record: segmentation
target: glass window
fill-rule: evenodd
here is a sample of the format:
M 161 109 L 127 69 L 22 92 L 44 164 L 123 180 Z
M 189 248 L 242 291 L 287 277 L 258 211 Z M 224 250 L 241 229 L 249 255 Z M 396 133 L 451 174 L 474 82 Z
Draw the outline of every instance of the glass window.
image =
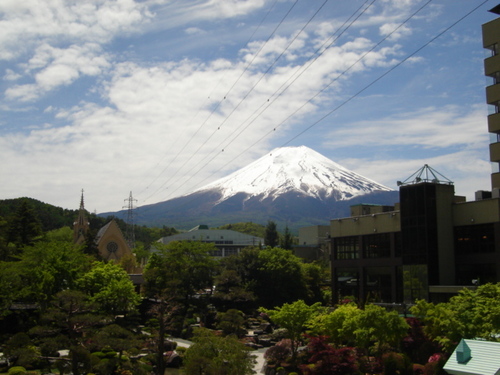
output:
M 455 227 L 455 253 L 461 255 L 483 253 L 490 253 L 495 251 L 495 236 L 493 224 L 480 224 L 478 225 Z
M 390 257 L 391 247 L 390 235 L 387 232 L 382 234 L 378 234 L 370 235 L 363 237 L 363 254 L 364 258 L 383 258 Z
M 359 259 L 359 248 L 360 250 L 359 241 L 359 236 L 354 236 L 352 237 L 343 237 L 334 239 L 335 255 L 335 259 L 341 260 L 344 259 Z
M 216 249 L 211 252 L 212 256 L 217 257 L 221 257 L 223 256 L 222 249 Z
M 226 247 L 224 250 L 224 256 L 237 255 L 238 253 L 238 248 L 234 247 Z

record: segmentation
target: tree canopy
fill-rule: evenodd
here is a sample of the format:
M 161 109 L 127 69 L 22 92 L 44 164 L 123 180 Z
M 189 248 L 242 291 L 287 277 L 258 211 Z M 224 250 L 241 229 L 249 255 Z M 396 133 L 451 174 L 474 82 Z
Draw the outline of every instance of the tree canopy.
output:
M 234 337 L 230 336 L 223 337 L 217 336 L 208 330 L 202 328 L 197 330 L 193 339 L 194 343 L 186 352 L 185 357 L 184 373 L 187 375 L 197 375 L 201 374 L 208 375 L 241 375 L 254 374 L 253 369 L 254 359 L 248 348 Z
M 168 291 L 172 292 L 175 288 L 176 293 L 184 298 L 188 299 L 197 292 L 203 289 L 212 287 L 213 283 L 213 274 L 215 267 L 215 261 L 211 255 L 216 249 L 215 245 L 211 243 L 180 241 L 176 241 L 165 245 L 158 245 L 158 252 L 153 254 L 144 271 L 144 276 L 146 283 L 146 291 L 149 295 L 156 296 L 161 295 Z
M 279 307 L 272 309 L 261 308 L 260 311 L 267 314 L 274 323 L 287 330 L 287 337 L 291 340 L 292 356 L 294 359 L 297 352 L 298 344 L 301 340 L 301 336 L 305 329 L 308 322 L 315 316 L 324 311 L 324 310 L 319 302 L 309 306 L 302 300 L 298 300 L 290 304 L 286 303 Z
M 265 238 L 264 236 L 265 245 L 269 247 L 274 247 L 278 245 L 279 239 L 279 235 L 277 229 L 277 224 L 273 221 L 269 220 L 267 224 L 265 230 Z
M 452 297 L 448 302 L 435 304 L 420 300 L 411 308 L 411 312 L 421 319 L 424 324 L 424 331 L 429 337 L 442 345 L 448 350 L 452 350 L 461 339 L 479 338 L 491 341 L 497 341 L 500 334 L 500 295 L 500 283 L 483 285 L 474 290 L 465 288 L 456 296 Z
M 394 348 L 398 346 L 402 339 L 406 336 L 409 327 L 404 318 L 400 317 L 396 311 L 388 311 L 382 307 L 369 304 L 362 309 L 358 308 L 355 304 L 347 304 L 338 307 L 330 313 L 316 316 L 309 324 L 311 332 L 316 335 L 325 335 L 329 337 L 329 341 L 336 345 L 356 346 L 368 350 L 373 349 L 377 350 L 387 345 Z M 372 349 L 370 345 L 375 344 Z
M 93 267 L 77 281 L 78 287 L 83 291 L 90 295 L 90 300 L 97 303 L 102 311 L 111 315 L 124 314 L 133 311 L 140 304 L 140 296 L 134 291 L 134 286 L 127 273 L 123 268 L 112 263 L 94 262 Z

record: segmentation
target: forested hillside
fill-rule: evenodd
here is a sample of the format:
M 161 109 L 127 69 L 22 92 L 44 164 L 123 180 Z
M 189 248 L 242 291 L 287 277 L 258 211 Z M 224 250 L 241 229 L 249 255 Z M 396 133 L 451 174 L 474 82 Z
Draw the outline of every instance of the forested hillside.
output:
M 72 228 L 74 222 L 78 215 L 78 210 L 70 210 L 48 204 L 32 198 L 23 197 L 14 199 L 0 200 L 0 247 L 6 245 L 6 242 L 11 242 L 23 232 L 22 223 L 27 221 L 32 222 L 32 231 L 39 234 L 65 227 Z M 144 226 L 134 226 L 135 239 L 146 248 L 149 248 L 150 244 L 162 237 L 178 233 L 176 229 L 164 225 L 160 228 L 152 228 Z M 90 230 L 95 235 L 99 229 L 112 219 L 114 218 L 123 232 L 126 232 L 126 224 L 124 220 L 111 216 L 105 217 L 101 217 L 87 211 L 86 216 L 90 224 Z

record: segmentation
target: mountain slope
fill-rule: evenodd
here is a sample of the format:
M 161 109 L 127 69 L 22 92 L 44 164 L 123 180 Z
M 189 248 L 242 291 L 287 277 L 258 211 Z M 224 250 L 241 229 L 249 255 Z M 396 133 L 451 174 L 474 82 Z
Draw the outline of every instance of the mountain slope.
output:
M 398 201 L 398 193 L 386 187 L 345 168 L 309 148 L 303 146 L 274 149 L 270 154 L 227 176 L 201 188 L 190 194 L 155 204 L 137 208 L 136 224 L 160 226 L 165 225 L 187 230 L 199 224 L 206 224 L 212 227 L 238 222 L 250 222 L 266 224 L 268 220 L 273 220 L 283 229 L 285 225 L 295 231 L 302 226 L 328 224 L 331 218 L 349 216 L 349 207 L 354 204 L 365 203 L 391 205 Z

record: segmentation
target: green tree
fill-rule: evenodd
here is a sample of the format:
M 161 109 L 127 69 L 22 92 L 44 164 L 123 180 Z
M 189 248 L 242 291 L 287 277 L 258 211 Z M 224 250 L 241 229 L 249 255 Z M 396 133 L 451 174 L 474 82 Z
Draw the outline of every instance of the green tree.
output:
M 184 312 L 186 312 L 192 298 L 198 291 L 213 287 L 213 272 L 216 264 L 211 254 L 216 249 L 214 244 L 197 242 L 178 241 L 162 246 L 158 246 L 159 252 L 153 253 L 148 262 L 143 273 L 145 281 L 144 287 L 146 295 L 155 299 L 156 303 L 151 312 L 158 320 L 159 325 L 156 332 L 157 370 L 157 374 L 163 374 L 164 361 L 163 363 L 164 341 L 168 328 L 172 326 L 175 315 L 180 314 L 180 304 L 184 305 Z
M 28 298 L 41 304 L 42 308 L 46 307 L 48 303 L 55 294 L 63 290 L 75 288 L 77 279 L 90 268 L 91 260 L 71 243 L 55 241 L 46 242 L 40 241 L 32 246 L 26 247 L 21 255 L 18 269 L 24 281 L 23 286 L 23 295 L 27 296 Z
M 217 263 L 211 255 L 216 249 L 215 245 L 211 243 L 194 242 L 184 241 L 176 241 L 159 247 L 160 252 L 153 255 L 145 268 L 144 272 L 146 292 L 150 295 L 162 295 L 165 290 L 172 292 L 174 285 L 177 294 L 187 301 L 197 292 L 206 288 L 212 288 L 213 282 L 213 272 Z
M 323 303 L 325 299 L 323 295 L 322 285 L 325 284 L 326 274 L 329 270 L 316 263 L 303 263 L 302 268 L 305 282 L 307 289 L 307 301 L 314 302 L 321 302 Z
M 13 312 L 10 309 L 11 305 L 16 301 L 22 300 L 26 297 L 25 280 L 20 271 L 19 262 L 0 262 L 0 291 L 1 289 L 0 298 L 0 320 Z
M 73 243 L 73 230 L 70 228 L 66 226 L 67 227 L 57 228 L 59 229 L 54 229 L 46 233 L 45 232 L 44 240 L 48 242 L 54 241 L 61 242 Z
M 291 339 L 292 360 L 295 360 L 299 344 L 307 324 L 317 315 L 324 311 L 320 303 L 316 303 L 310 306 L 306 304 L 302 299 L 289 304 L 287 303 L 273 309 L 260 308 L 260 311 L 267 314 L 274 323 L 287 330 L 287 338 Z
M 486 284 L 479 287 L 475 290 L 464 288 L 458 295 L 451 298 L 449 302 L 434 304 L 420 300 L 411 308 L 411 312 L 424 322 L 424 332 L 432 339 L 443 345 L 446 350 L 451 351 L 462 338 L 468 339 L 478 338 L 490 341 L 497 341 L 500 334 L 500 307 L 498 303 L 500 299 L 500 283 L 495 284 Z
M 246 332 L 245 327 L 244 329 L 245 318 L 244 314 L 240 311 L 235 309 L 230 309 L 225 312 L 221 312 L 217 314 L 217 329 L 221 329 L 224 335 L 235 335 L 238 337 L 242 337 Z
M 316 335 L 324 335 L 329 336 L 329 340 L 336 346 L 342 345 L 355 346 L 367 350 L 373 349 L 379 351 L 388 346 L 397 347 L 401 341 L 407 334 L 409 327 L 404 318 L 400 317 L 396 311 L 389 311 L 379 306 L 369 304 L 363 309 L 359 309 L 354 303 L 340 306 L 330 313 L 317 316 L 309 324 L 312 333 Z
M 243 308 L 250 308 L 252 304 L 255 300 L 255 296 L 253 292 L 247 289 L 240 276 L 236 270 L 232 269 L 222 268 L 221 273 L 215 277 L 214 281 L 215 289 L 213 296 L 214 304 L 224 310 Z
M 288 227 L 288 224 L 285 228 L 285 232 L 284 233 L 280 238 L 280 247 L 284 249 L 291 250 L 294 240 L 293 236 Z
M 125 270 L 121 267 L 112 263 L 94 262 L 92 269 L 82 276 L 77 283 L 80 289 L 90 295 L 91 301 L 97 303 L 102 311 L 110 315 L 125 314 L 134 311 L 141 301 L 140 296 L 135 292 L 133 284 Z
M 84 344 L 95 327 L 104 325 L 108 321 L 103 316 L 95 313 L 96 309 L 95 304 L 91 302 L 89 296 L 79 291 L 69 289 L 57 293 L 52 300 L 50 306 L 41 316 L 40 325 L 31 329 L 30 334 L 41 337 L 42 342 L 46 341 L 62 335 L 66 338 L 70 351 L 71 365 L 73 374 L 78 375 L 82 373 L 87 373 L 90 369 L 90 354 Z
M 22 199 L 20 204 L 13 217 L 9 221 L 9 226 L 7 232 L 7 243 L 13 244 L 16 248 L 9 254 L 4 254 L 4 260 L 8 259 L 10 256 L 18 254 L 24 246 L 31 245 L 42 235 L 42 229 L 40 221 L 35 211 L 27 199 Z
M 136 334 L 116 324 L 111 324 L 100 329 L 93 339 L 94 343 L 98 345 L 99 349 L 110 348 L 118 353 L 118 366 L 122 358 L 123 352 L 132 350 L 132 349 L 141 347 L 142 342 Z
M 291 251 L 279 248 L 270 248 L 268 247 L 258 252 L 258 269 L 254 276 L 256 281 L 254 291 L 261 306 L 268 308 L 307 298 L 307 288 L 302 267 L 302 260 L 291 253 Z
M 222 337 L 217 336 L 205 329 L 198 329 L 195 333 L 193 340 L 194 344 L 186 351 L 184 363 L 184 373 L 187 375 L 245 375 L 254 373 L 253 368 L 255 361 L 248 348 L 232 336 Z
M 277 230 L 277 226 L 275 222 L 270 220 L 267 224 L 265 231 L 265 238 L 264 236 L 265 245 L 272 248 L 278 245 L 279 237 Z
M 154 304 L 151 308 L 149 312 L 154 318 L 155 325 L 152 327 L 152 342 L 155 348 L 156 354 L 156 374 L 160 375 L 164 374 L 166 365 L 164 360 L 165 344 L 165 340 L 167 333 L 167 331 L 173 328 L 175 316 L 179 313 L 181 307 L 178 301 L 174 298 L 175 294 L 169 296 L 166 291 L 164 294 L 157 296 Z

